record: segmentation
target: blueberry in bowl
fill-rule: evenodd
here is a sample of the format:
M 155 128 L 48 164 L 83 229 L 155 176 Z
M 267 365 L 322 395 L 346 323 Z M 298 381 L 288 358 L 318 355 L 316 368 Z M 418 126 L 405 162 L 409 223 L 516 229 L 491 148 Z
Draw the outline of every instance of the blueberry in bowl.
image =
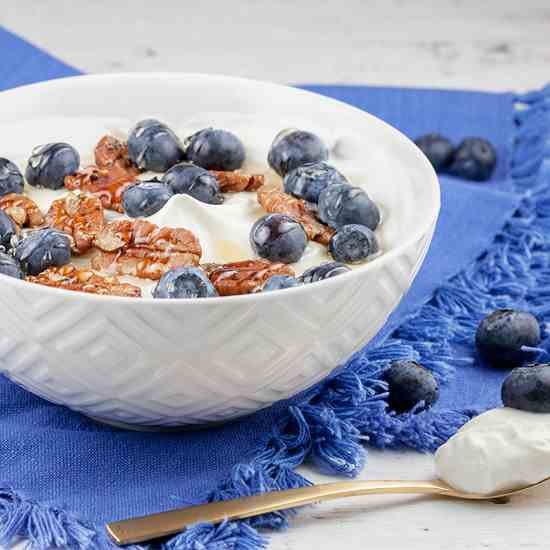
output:
M 228 171 L 233 171 L 242 167 L 245 159 L 245 149 L 243 144 L 239 138 L 234 134 L 226 130 L 211 128 L 206 128 L 197 132 L 185 139 L 183 146 L 186 160 L 190 161 L 197 165 L 209 170 Z
M 501 392 L 502 401 L 505 406 L 522 410 L 539 413 L 550 413 L 550 364 L 538 364 L 513 369 L 506 379 L 503 381 Z
M 284 178 L 284 186 L 285 192 L 302 199 L 309 203 L 317 204 L 320 194 L 327 186 L 339 183 L 344 184 L 349 183 L 346 177 L 332 166 L 325 162 L 318 162 L 299 166 L 286 174 Z
M 80 163 L 80 157 L 78 151 L 68 143 L 51 143 L 36 147 L 28 161 L 25 173 L 26 180 L 31 186 L 57 190 L 63 188 L 65 177 L 73 174 L 78 170 Z
M 265 292 L 290 288 L 300 286 L 300 281 L 296 278 L 292 276 L 286 275 L 272 275 L 263 285 L 261 289 L 262 292 Z
M 486 139 L 473 137 L 464 139 L 454 150 L 452 162 L 449 168 L 449 172 L 453 175 L 464 179 L 476 181 L 486 181 L 490 178 L 495 168 L 497 160 L 496 150 Z
M 195 267 L 179 267 L 167 271 L 160 279 L 153 291 L 153 297 L 159 299 L 183 299 L 212 297 L 219 296 L 213 284 L 209 280 L 207 275 L 202 269 Z
M 24 187 L 24 182 L 23 177 L 18 167 L 13 163 L 7 159 L 3 158 L 0 158 L 0 197 L 10 193 L 22 194 Z
M 37 275 L 49 267 L 58 266 L 62 266 L 69 263 L 71 255 L 71 241 L 67 234 L 57 230 L 49 228 L 44 228 L 28 232 L 16 245 L 14 255 L 16 259 L 25 273 L 31 275 Z
M 345 184 L 335 184 L 327 187 L 319 194 L 318 213 L 320 220 L 331 227 L 336 229 L 344 225 L 353 224 L 357 224 L 365 226 L 374 231 L 380 223 L 380 212 L 378 206 L 374 203 L 363 189 Z
M 411 360 L 400 360 L 392 363 L 388 370 L 384 374 L 384 378 L 388 384 L 388 402 L 389 408 L 397 413 L 402 413 L 407 412 L 418 406 L 417 411 L 430 407 L 436 402 L 439 396 L 439 385 L 432 372 L 416 362 Z M 420 402 L 424 404 L 419 406 Z
M 130 217 L 134 218 L 151 216 L 160 210 L 173 195 L 173 193 L 167 185 L 157 180 L 145 181 L 130 186 L 123 192 L 122 199 L 122 207 L 125 213 Z
M 0 251 L 9 251 L 13 247 L 14 243 L 17 233 L 17 227 L 15 223 L 11 217 L 2 210 L 0 208 Z
M 371 256 L 379 251 L 379 247 L 377 239 L 373 231 L 366 226 L 355 224 L 350 224 L 339 227 L 330 240 L 328 248 L 329 252 L 334 259 L 339 262 L 352 264 L 361 263 Z
M 200 201 L 205 203 L 218 205 L 223 203 L 224 201 L 217 178 L 206 169 L 189 162 L 182 162 L 172 167 L 162 176 L 161 181 L 168 186 L 173 194 L 187 194 Z
M 291 128 L 283 130 L 277 134 L 270 148 L 268 155 L 268 163 L 274 171 L 282 177 L 299 166 L 328 160 L 329 153 L 327 148 L 320 138 L 311 132 Z
M 272 262 L 293 263 L 298 261 L 302 256 L 308 243 L 308 239 L 302 225 L 289 216 L 282 214 L 269 214 L 256 221 L 252 227 L 250 234 L 250 241 L 252 248 L 257 255 Z
M 486 363 L 496 367 L 510 367 L 519 366 L 539 351 L 536 347 L 541 342 L 541 332 L 539 323 L 533 315 L 527 312 L 508 309 L 501 309 L 493 312 L 484 318 L 480 323 L 476 332 L 476 344 L 479 354 Z
M 128 155 L 130 159 L 139 169 L 159 172 L 163 172 L 179 162 L 183 159 L 183 152 L 181 143 L 175 133 L 165 124 L 155 119 L 146 119 L 137 123 L 129 133 L 128 142 Z
M 450 140 L 439 134 L 435 133 L 430 133 L 420 137 L 415 140 L 415 143 L 426 156 L 436 171 L 439 172 L 443 171 L 448 168 L 453 158 L 454 148 Z
M 307 284 L 317 282 L 343 274 L 351 271 L 351 269 L 343 263 L 334 261 L 336 262 L 326 262 L 308 269 L 297 279 L 302 283 Z
M 18 261 L 11 255 L 0 251 L 0 274 L 19 279 L 24 279 L 25 276 L 20 266 Z

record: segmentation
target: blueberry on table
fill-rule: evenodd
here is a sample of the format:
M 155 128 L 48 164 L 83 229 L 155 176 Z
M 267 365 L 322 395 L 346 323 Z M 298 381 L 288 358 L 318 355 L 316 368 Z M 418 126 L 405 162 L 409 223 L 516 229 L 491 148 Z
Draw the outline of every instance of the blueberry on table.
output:
M 263 292 L 290 288 L 300 286 L 300 282 L 294 277 L 286 275 L 274 275 L 267 280 L 264 284 L 262 288 Z
M 538 346 L 541 340 L 541 333 L 539 324 L 536 318 L 528 312 L 505 309 L 494 311 L 480 322 L 476 334 L 476 345 L 481 357 L 490 365 L 498 367 L 509 367 L 518 366 L 537 350 L 532 348 Z
M 300 259 L 304 252 L 308 243 L 308 239 L 302 225 L 289 216 L 282 214 L 269 214 L 256 221 L 252 227 L 250 234 L 250 241 L 252 248 L 257 255 L 273 262 L 292 263 L 296 262 Z
M 481 138 L 465 138 L 457 147 L 454 152 L 452 162 L 449 169 L 450 173 L 458 177 L 469 180 L 480 181 L 486 181 L 490 178 L 495 168 L 497 159 L 495 150 L 491 144 L 486 140 Z
M 380 223 L 380 212 L 377 206 L 370 198 L 364 190 L 360 188 L 345 184 L 335 184 L 325 188 L 320 194 L 318 205 L 318 213 L 320 220 L 331 227 L 336 229 L 344 225 L 353 224 L 363 225 L 374 231 Z
M 334 259 L 339 262 L 355 264 L 363 262 L 370 256 L 378 252 L 379 248 L 376 236 L 368 227 L 356 224 L 350 224 L 339 227 L 331 238 L 328 247 L 329 252 Z
M 503 383 L 501 393 L 503 403 L 505 406 L 527 411 L 541 413 L 550 413 L 550 364 L 540 364 L 523 367 L 513 369 Z
M 312 283 L 330 278 L 342 274 L 352 271 L 349 267 L 339 262 L 326 262 L 324 263 L 313 267 L 307 270 L 298 278 L 299 282 L 306 284 Z
M 204 203 L 220 205 L 224 200 L 223 195 L 220 191 L 220 186 L 217 178 L 204 168 L 187 162 L 183 162 L 174 166 L 164 174 L 161 179 L 170 189 L 175 194 L 187 194 Z
M 0 252 L 0 274 L 20 279 L 24 279 L 24 274 L 17 260 L 12 256 L 6 253 Z
M 270 148 L 268 155 L 268 162 L 272 169 L 282 177 L 299 166 L 327 160 L 329 155 L 327 148 L 320 138 L 311 132 L 294 129 L 285 129 L 277 134 Z
M 384 377 L 388 385 L 389 394 L 388 399 L 389 408 L 398 413 L 407 412 L 421 402 L 424 402 L 424 408 L 429 407 L 435 403 L 439 396 L 439 386 L 437 381 L 430 371 L 416 362 L 409 360 L 400 360 L 392 363 L 389 369 L 384 373 Z
M 454 148 L 450 140 L 439 134 L 435 133 L 431 133 L 422 136 L 416 139 L 415 143 L 426 156 L 436 171 L 442 171 L 449 167 L 453 157 Z
M 165 124 L 155 119 L 146 119 L 137 123 L 130 132 L 128 139 L 128 156 L 137 167 L 142 170 L 148 170 L 158 172 L 163 172 L 179 162 L 183 159 L 183 153 L 182 146 L 178 138 L 172 130 Z
M 17 234 L 17 227 L 15 223 L 11 217 L 2 210 L 0 208 L 0 250 L 5 251 L 9 251 L 13 246 L 15 238 Z
M 161 277 L 153 291 L 153 297 L 161 299 L 182 299 L 212 297 L 219 296 L 214 286 L 210 281 L 207 275 L 202 269 L 195 267 L 184 267 L 175 268 L 168 271 Z
M 0 197 L 10 193 L 20 194 L 23 192 L 24 184 L 23 176 L 17 166 L 6 158 L 0 158 Z
M 20 264 L 24 272 L 30 275 L 36 275 L 48 268 L 54 266 L 61 266 L 69 263 L 71 254 L 71 242 L 68 236 L 64 232 L 49 228 L 45 228 L 32 231 L 26 234 L 24 238 L 18 242 L 15 248 L 15 258 Z
M 74 147 L 66 143 L 51 143 L 34 148 L 27 164 L 25 175 L 27 182 L 32 186 L 46 188 L 54 190 L 63 188 L 65 177 L 74 174 L 78 169 L 80 165 L 80 158 L 79 154 Z
M 153 180 L 154 181 L 145 181 L 129 186 L 123 193 L 121 203 L 125 213 L 130 217 L 134 218 L 151 216 L 160 210 L 174 194 L 165 183 Z
M 344 184 L 349 183 L 345 176 L 333 167 L 325 162 L 318 162 L 299 166 L 286 174 L 284 178 L 284 186 L 285 192 L 293 195 L 310 203 L 317 204 L 320 194 L 327 186 L 339 183 Z
M 222 129 L 207 128 L 197 132 L 185 139 L 183 147 L 184 149 L 186 160 L 190 161 L 197 165 L 209 170 L 228 171 L 236 170 L 242 167 L 245 159 L 245 151 L 244 146 L 237 136 L 230 132 Z

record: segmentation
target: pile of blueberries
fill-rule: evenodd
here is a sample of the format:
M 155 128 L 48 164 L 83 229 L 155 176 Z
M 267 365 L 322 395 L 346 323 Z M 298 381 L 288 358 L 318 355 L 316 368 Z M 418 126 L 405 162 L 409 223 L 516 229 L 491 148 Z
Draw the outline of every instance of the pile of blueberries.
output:
M 471 137 L 465 139 L 455 147 L 448 138 L 436 133 L 431 133 L 421 136 L 415 140 L 416 145 L 421 149 L 438 173 L 447 173 L 466 180 L 481 181 L 489 180 L 495 168 L 497 160 L 496 151 L 489 141 L 482 138 Z
M 538 320 L 529 312 L 507 309 L 495 310 L 481 321 L 476 332 L 475 340 L 478 353 L 485 364 L 493 368 L 513 369 L 503 382 L 501 392 L 502 401 L 505 406 L 531 412 L 550 413 L 550 364 L 542 363 L 528 363 L 535 357 L 548 354 L 545 350 L 540 348 L 541 338 L 541 330 Z M 385 378 L 388 385 L 388 401 L 390 409 L 398 413 L 408 412 L 412 409 L 419 411 L 431 406 L 438 400 L 439 390 L 437 381 L 431 372 L 414 361 L 403 360 L 394 362 L 385 373 Z

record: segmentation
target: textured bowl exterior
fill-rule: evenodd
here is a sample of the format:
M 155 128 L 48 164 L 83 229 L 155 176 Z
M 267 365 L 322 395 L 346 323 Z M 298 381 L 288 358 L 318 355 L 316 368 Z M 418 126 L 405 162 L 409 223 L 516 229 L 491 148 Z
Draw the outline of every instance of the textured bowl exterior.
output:
M 0 288 L 0 370 L 17 383 L 39 396 L 107 422 L 146 427 L 168 427 L 224 421 L 250 413 L 293 395 L 321 380 L 374 336 L 408 289 L 426 254 L 434 230 L 439 204 L 438 194 L 427 213 L 426 223 L 405 245 L 372 262 L 365 268 L 316 284 L 262 295 L 182 301 L 98 297 L 42 287 L 2 277 Z M 419 172 L 433 185 L 434 175 L 418 154 Z M 392 129 L 397 139 L 407 140 Z M 247 81 L 235 81 L 245 87 Z M 356 117 L 368 116 L 356 111 Z

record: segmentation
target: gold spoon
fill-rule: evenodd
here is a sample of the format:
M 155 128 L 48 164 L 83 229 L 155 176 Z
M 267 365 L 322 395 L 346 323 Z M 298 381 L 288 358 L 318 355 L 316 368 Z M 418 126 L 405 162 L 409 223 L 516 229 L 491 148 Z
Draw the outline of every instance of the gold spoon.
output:
M 301 488 L 272 492 L 230 500 L 194 506 L 110 523 L 106 525 L 107 531 L 117 545 L 137 543 L 181 532 L 187 527 L 198 522 L 219 523 L 226 519 L 241 519 L 267 513 L 345 497 L 375 494 L 428 494 L 468 500 L 500 500 L 525 491 L 549 481 L 550 476 L 536 483 L 516 489 L 489 495 L 462 492 L 454 489 L 441 480 L 425 481 L 347 481 L 316 485 Z

